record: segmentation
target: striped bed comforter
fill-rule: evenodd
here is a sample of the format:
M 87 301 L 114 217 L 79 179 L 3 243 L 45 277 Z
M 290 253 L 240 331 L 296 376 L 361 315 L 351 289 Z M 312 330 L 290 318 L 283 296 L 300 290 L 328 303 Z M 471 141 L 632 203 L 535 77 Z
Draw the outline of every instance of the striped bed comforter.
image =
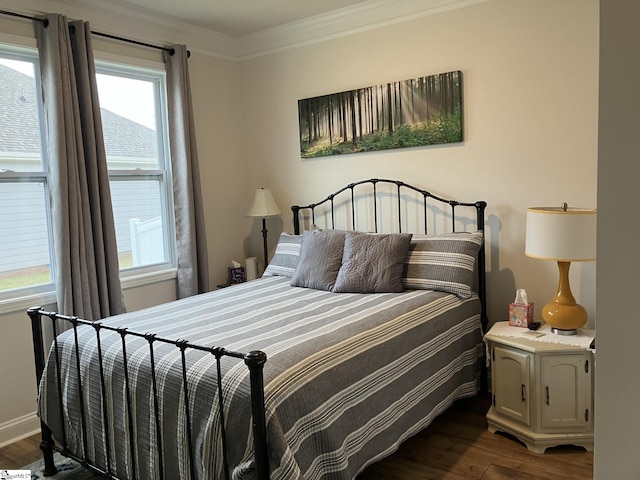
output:
M 271 277 L 107 319 L 103 323 L 207 346 L 220 346 L 236 351 L 263 350 L 268 357 L 263 371 L 271 479 L 351 479 L 371 463 L 392 453 L 402 441 L 421 430 L 458 398 L 475 394 L 482 352 L 479 299 L 461 300 L 450 294 L 421 290 L 384 294 L 346 294 L 291 287 L 288 278 Z M 159 345 L 154 352 L 160 400 L 162 438 L 156 439 L 148 344 L 144 339 L 127 337 L 127 362 L 135 408 L 131 411 L 135 431 L 129 433 L 120 334 L 101 331 L 103 366 L 106 376 L 104 402 L 100 381 L 94 328 L 78 327 L 85 415 L 91 420 L 87 423 L 86 450 L 82 440 L 78 388 L 72 330 L 59 336 L 60 370 L 64 416 L 61 421 L 56 382 L 56 364 L 51 354 L 40 387 L 39 415 L 59 439 L 63 420 L 69 448 L 99 466 L 106 466 L 105 450 L 109 452 L 109 465 L 120 478 L 158 478 L 159 445 L 161 445 L 166 478 L 189 478 L 190 466 L 185 429 L 180 350 L 172 345 Z M 196 476 L 200 479 L 224 478 L 221 457 L 220 413 L 217 406 L 216 365 L 212 354 L 187 350 L 187 372 Z M 253 478 L 248 372 L 242 360 L 223 358 L 222 369 L 231 477 L 237 479 Z M 108 421 L 103 422 L 105 403 Z M 133 450 L 127 446 L 132 437 Z

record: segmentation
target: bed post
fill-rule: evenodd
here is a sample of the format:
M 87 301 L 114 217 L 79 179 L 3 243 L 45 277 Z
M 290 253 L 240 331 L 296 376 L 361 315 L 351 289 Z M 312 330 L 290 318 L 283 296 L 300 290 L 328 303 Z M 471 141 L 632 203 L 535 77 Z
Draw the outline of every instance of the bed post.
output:
M 35 365 L 37 388 L 38 388 L 43 375 L 45 363 L 45 356 L 43 342 L 43 335 L 41 319 L 41 307 L 31 307 L 27 312 L 31 320 L 32 328 L 32 338 L 33 344 Z M 44 466 L 44 476 L 53 476 L 58 472 L 53 459 L 54 448 L 54 443 L 51 430 L 40 419 L 41 433 L 41 439 L 40 448 L 43 452 Z
M 256 469 L 256 476 L 257 480 L 269 480 L 269 466 L 267 450 L 266 425 L 266 420 L 264 398 L 263 366 L 267 358 L 265 353 L 261 351 L 252 351 L 244 356 L 244 360 L 249 369 L 250 376 L 254 446 Z
M 478 294 L 481 301 L 481 321 L 483 329 L 483 333 L 487 331 L 488 321 L 486 301 L 486 266 L 485 253 L 486 237 L 484 217 L 487 203 L 483 201 L 475 202 L 477 213 L 477 229 L 483 231 L 484 240 L 478 254 L 478 268 L 479 272 L 478 283 Z
M 479 201 L 475 203 L 477 214 L 477 226 L 478 230 L 482 230 L 484 239 L 481 247 L 478 253 L 478 293 L 481 303 L 481 321 L 483 334 L 487 332 L 488 328 L 488 320 L 486 300 L 486 263 L 485 254 L 486 236 L 484 216 L 487 203 L 483 201 Z M 483 395 L 488 395 L 488 372 L 486 358 L 484 358 L 487 353 L 483 351 L 483 358 L 481 370 L 480 385 L 480 393 Z
M 300 207 L 298 206 L 292 206 L 291 209 L 293 213 L 293 220 L 294 234 L 299 236 L 300 232 L 300 224 L 299 213 Z

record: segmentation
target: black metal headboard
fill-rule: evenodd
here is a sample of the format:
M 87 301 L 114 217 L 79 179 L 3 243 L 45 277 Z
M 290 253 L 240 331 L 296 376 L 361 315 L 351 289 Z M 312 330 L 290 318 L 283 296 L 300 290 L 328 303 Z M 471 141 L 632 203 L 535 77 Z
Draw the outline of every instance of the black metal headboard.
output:
M 406 203 L 405 192 L 412 193 L 414 197 L 421 198 L 421 213 L 422 233 L 426 234 L 430 233 L 428 214 L 430 206 L 436 204 L 447 209 L 444 214 L 451 217 L 451 227 L 448 231 L 455 232 L 457 223 L 467 218 L 456 211 L 456 207 L 474 207 L 476 212 L 475 227 L 479 230 L 484 231 L 484 221 L 486 202 L 482 201 L 467 203 L 442 198 L 427 191 L 397 180 L 373 178 L 352 183 L 329 195 L 321 201 L 304 206 L 292 205 L 294 233 L 301 234 L 301 218 L 308 218 L 311 224 L 315 225 L 318 212 L 330 218 L 330 228 L 336 228 L 336 198 L 344 192 L 348 192 L 340 197 L 339 210 L 350 207 L 351 229 L 356 231 L 356 198 L 370 198 L 374 229 L 375 233 L 383 223 L 381 217 L 382 209 L 378 207 L 378 184 L 390 184 L 395 186 L 394 200 L 397 205 L 397 232 L 403 232 L 403 207 Z M 484 332 L 486 331 L 488 322 L 486 307 L 486 295 L 485 248 L 484 243 L 478 253 L 477 271 L 478 275 L 477 288 L 482 307 L 481 320 Z M 367 195 L 363 197 L 356 193 L 356 188 L 363 185 L 368 186 Z

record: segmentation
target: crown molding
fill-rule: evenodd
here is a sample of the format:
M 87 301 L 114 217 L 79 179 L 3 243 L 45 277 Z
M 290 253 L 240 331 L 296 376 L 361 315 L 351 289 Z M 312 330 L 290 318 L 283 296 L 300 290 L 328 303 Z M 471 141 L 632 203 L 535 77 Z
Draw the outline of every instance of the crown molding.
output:
M 236 37 L 184 22 L 174 17 L 129 4 L 120 0 L 47 0 L 45 11 L 41 0 L 21 0 L 20 10 L 10 7 L 14 0 L 0 0 L 0 6 L 9 10 L 28 15 L 39 15 L 49 12 L 58 11 L 72 18 L 84 18 L 97 30 L 144 42 L 167 45 L 179 43 L 187 45 L 190 50 L 205 55 L 240 61 L 280 52 L 326 41 L 477 4 L 489 0 L 372 0 L 244 36 Z
M 236 55 L 240 61 L 326 41 L 384 27 L 448 11 L 466 7 L 487 1 L 488 0 L 372 0 L 348 7 L 262 31 L 239 38 L 239 45 Z

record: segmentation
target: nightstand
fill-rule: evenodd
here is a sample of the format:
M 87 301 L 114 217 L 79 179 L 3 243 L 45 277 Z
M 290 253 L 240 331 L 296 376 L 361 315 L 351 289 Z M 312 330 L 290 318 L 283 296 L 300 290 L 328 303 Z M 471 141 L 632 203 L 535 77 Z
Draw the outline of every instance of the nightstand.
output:
M 490 433 L 498 431 L 509 433 L 521 441 L 532 451 L 543 454 L 548 447 L 569 444 L 583 447 L 588 451 L 593 451 L 594 440 L 593 421 L 594 414 L 593 409 L 594 355 L 589 346 L 595 334 L 592 330 L 581 329 L 578 336 L 557 338 L 546 325 L 534 332 L 524 328 L 508 326 L 508 322 L 497 322 L 485 336 L 491 371 L 492 404 L 486 416 Z

